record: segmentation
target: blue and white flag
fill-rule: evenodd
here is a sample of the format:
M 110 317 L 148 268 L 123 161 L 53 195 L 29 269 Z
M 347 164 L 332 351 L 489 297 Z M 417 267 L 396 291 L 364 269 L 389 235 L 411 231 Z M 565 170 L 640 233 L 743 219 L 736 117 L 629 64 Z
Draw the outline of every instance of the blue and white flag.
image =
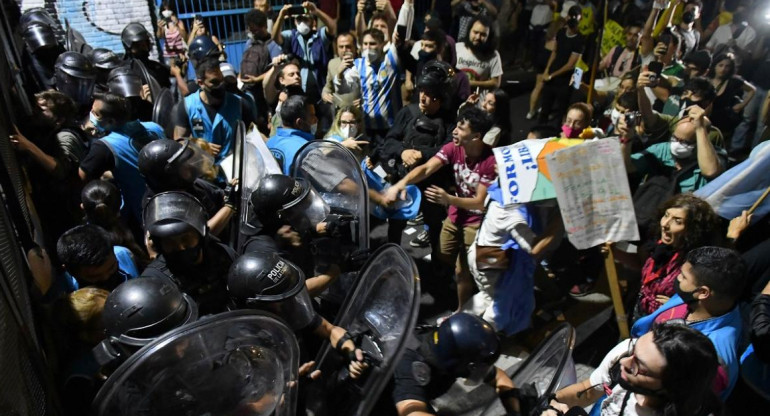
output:
M 750 208 L 770 185 L 770 142 L 764 142 L 754 149 L 748 159 L 725 172 L 702 188 L 696 191 L 695 195 L 706 200 L 722 218 L 731 219 L 741 215 L 742 211 Z M 756 208 L 753 214 L 753 221 L 759 220 L 770 211 L 770 197 Z

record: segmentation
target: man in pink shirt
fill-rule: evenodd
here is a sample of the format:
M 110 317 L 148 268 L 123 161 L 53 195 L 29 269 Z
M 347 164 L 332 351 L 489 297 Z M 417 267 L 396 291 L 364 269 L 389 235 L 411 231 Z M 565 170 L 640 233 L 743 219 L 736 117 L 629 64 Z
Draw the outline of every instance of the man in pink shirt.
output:
M 439 254 L 441 260 L 450 265 L 454 263 L 457 276 L 458 310 L 474 294 L 475 288 L 467 263 L 467 251 L 474 240 L 481 221 L 488 187 L 496 180 L 495 161 L 491 147 L 485 144 L 482 139 L 487 131 L 491 128 L 492 122 L 484 111 L 475 106 L 462 111 L 458 118 L 456 127 L 452 133 L 452 141 L 443 146 L 439 152 L 424 164 L 417 167 L 389 189 L 385 196 L 386 203 L 393 203 L 399 198 L 404 199 L 406 185 L 421 182 L 435 173 L 446 164 L 452 166 L 457 195 L 451 195 L 445 190 L 434 185 L 426 188 L 425 195 L 430 202 L 448 206 L 448 216 L 442 225 Z

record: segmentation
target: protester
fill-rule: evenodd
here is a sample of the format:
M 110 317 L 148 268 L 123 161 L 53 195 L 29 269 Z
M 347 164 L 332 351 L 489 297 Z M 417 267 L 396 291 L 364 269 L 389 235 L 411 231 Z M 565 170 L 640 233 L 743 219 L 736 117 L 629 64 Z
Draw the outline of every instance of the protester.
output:
M 282 104 L 280 112 L 283 126 L 277 129 L 276 135 L 271 137 L 266 143 L 285 175 L 290 175 L 293 162 L 298 150 L 306 143 L 314 139 L 318 120 L 315 114 L 315 106 L 310 100 L 302 96 L 291 96 Z
M 713 101 L 713 106 L 711 119 L 714 125 L 721 130 L 725 137 L 731 137 L 734 130 L 742 120 L 742 115 L 744 110 L 754 98 L 756 91 L 755 87 L 736 74 L 736 62 L 734 54 L 728 53 L 723 55 L 719 55 L 714 58 L 708 75 L 716 92 L 716 96 Z M 730 143 L 730 151 L 743 149 L 736 148 Z

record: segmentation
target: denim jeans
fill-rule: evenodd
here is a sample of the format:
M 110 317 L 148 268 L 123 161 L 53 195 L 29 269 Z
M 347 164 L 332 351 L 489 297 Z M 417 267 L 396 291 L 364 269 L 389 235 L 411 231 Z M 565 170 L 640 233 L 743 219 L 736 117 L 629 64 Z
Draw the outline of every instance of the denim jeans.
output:
M 733 134 L 730 151 L 743 150 L 749 150 L 757 145 L 764 129 L 758 126 L 761 115 L 761 111 L 763 103 L 768 92 L 768 90 L 757 87 L 755 96 L 749 104 L 745 107 L 743 120 L 736 128 Z

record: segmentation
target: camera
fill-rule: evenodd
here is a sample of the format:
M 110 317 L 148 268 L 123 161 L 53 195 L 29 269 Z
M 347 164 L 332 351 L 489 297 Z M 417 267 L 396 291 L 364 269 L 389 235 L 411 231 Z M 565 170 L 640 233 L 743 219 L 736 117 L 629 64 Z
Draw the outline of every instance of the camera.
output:
M 376 0 L 366 0 L 365 2 L 364 9 L 364 13 L 368 15 L 368 14 L 372 14 L 376 9 Z
M 640 124 L 641 118 L 641 113 L 637 111 L 629 111 L 624 114 L 625 121 L 627 126 L 629 130 L 634 128 Z

